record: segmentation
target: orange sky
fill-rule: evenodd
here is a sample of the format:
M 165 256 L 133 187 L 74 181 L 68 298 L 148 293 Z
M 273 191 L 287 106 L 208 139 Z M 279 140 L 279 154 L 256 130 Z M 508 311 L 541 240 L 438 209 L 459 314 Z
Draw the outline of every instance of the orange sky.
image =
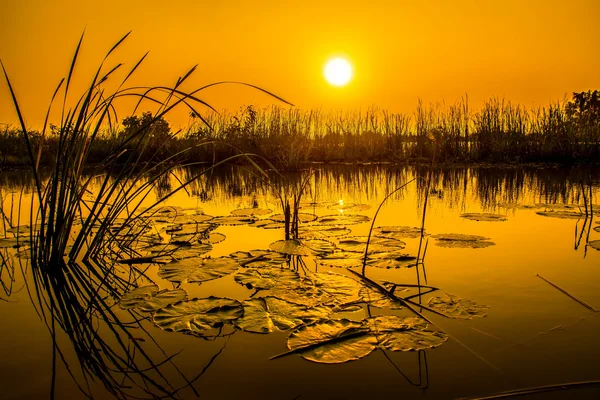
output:
M 373 105 L 399 112 L 412 113 L 419 97 L 426 103 L 442 101 L 453 103 L 468 92 L 471 107 L 476 108 L 485 100 L 495 95 L 528 106 L 543 105 L 576 91 L 600 89 L 600 0 L 486 0 L 370 1 L 298 1 L 106 0 L 102 2 L 83 0 L 0 0 L 0 57 L 8 71 L 29 125 L 39 127 L 56 84 L 66 73 L 78 39 L 85 27 L 86 35 L 73 89 L 79 93 L 106 51 L 128 30 L 134 31 L 112 60 L 130 65 L 148 49 L 151 53 L 132 82 L 147 85 L 171 84 L 197 62 L 200 66 L 186 87 L 190 89 L 213 81 L 236 80 L 256 84 L 283 97 L 301 108 L 321 107 L 326 110 L 363 109 Z M 244 104 L 269 104 L 271 100 L 246 88 L 228 86 L 207 90 L 202 97 L 217 108 L 236 110 Z M 322 75 L 323 63 L 333 55 L 346 55 L 354 66 L 355 76 L 350 85 L 339 88 L 327 84 Z M 0 122 L 12 123 L 16 121 L 6 83 L 0 79 Z M 187 125 L 186 112 L 173 116 L 176 125 Z

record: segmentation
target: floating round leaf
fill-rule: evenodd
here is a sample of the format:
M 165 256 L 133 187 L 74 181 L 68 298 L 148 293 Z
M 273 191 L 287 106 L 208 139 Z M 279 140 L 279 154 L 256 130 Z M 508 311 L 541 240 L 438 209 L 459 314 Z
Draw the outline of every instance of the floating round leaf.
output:
M 397 239 L 404 238 L 419 238 L 421 235 L 421 229 L 416 227 L 402 226 L 381 226 L 373 229 L 373 234 L 377 236 L 389 237 Z M 425 236 L 429 234 L 424 233 Z
M 237 273 L 234 278 L 236 282 L 251 288 L 266 290 L 278 287 L 286 290 L 291 287 L 297 286 L 300 282 L 300 278 L 298 273 L 290 269 L 273 267 L 271 268 L 262 268 L 258 269 L 254 268 L 248 268 Z
M 260 268 L 263 267 L 278 267 L 289 259 L 287 256 L 281 253 L 268 250 L 252 250 L 248 252 L 239 251 L 229 255 L 235 259 L 238 263 L 244 267 Z
M 250 224 L 256 220 L 250 217 L 240 216 L 219 216 L 213 218 L 210 222 L 220 225 L 239 225 Z
M 490 241 L 488 238 L 482 236 L 462 234 L 438 234 L 438 235 L 431 236 L 437 240 L 436 244 L 441 247 L 456 248 L 483 248 L 495 245 L 495 243 Z
M 364 253 L 366 248 L 367 241 L 369 241 L 368 253 L 387 252 L 402 249 L 405 247 L 405 242 L 396 239 L 385 237 L 371 236 L 370 241 L 368 236 L 354 236 L 350 237 L 345 237 L 340 240 L 337 247 L 345 251 Z
M 374 307 L 380 308 L 397 309 L 401 309 L 403 304 L 398 301 L 394 300 L 378 291 L 368 286 L 363 286 L 360 290 L 359 294 L 362 300 L 370 305 Z M 399 292 L 397 289 L 395 293 Z
M 475 221 L 496 222 L 506 221 L 507 217 L 503 215 L 490 213 L 464 213 L 459 217 Z
M 301 327 L 289 335 L 287 343 L 289 349 L 297 352 L 305 359 L 319 363 L 334 364 L 357 360 L 370 354 L 377 346 L 377 339 L 369 334 L 361 323 L 344 319 L 320 322 Z
M 323 239 L 307 239 L 309 240 L 301 239 L 302 246 L 303 245 L 315 253 L 329 253 L 335 251 L 336 245 L 333 243 Z
M 347 235 L 351 233 L 351 231 L 349 228 L 338 226 L 316 225 L 310 225 L 308 226 L 303 226 L 299 227 L 298 232 L 300 237 L 304 239 L 326 239 L 331 237 L 335 237 Z
M 592 240 L 594 241 L 589 241 L 588 244 L 590 247 L 596 250 L 599 250 L 600 252 L 600 240 Z
M 342 212 L 358 212 L 367 210 L 371 208 L 371 206 L 367 204 L 349 203 L 336 203 L 331 205 L 327 208 L 334 210 L 335 210 Z
M 175 303 L 157 311 L 153 317 L 154 323 L 162 329 L 167 330 L 201 335 L 204 331 L 221 326 L 238 318 L 243 315 L 243 306 L 239 301 L 231 299 L 212 297 L 197 299 Z
M 265 219 L 267 220 L 258 220 L 248 226 L 251 226 L 266 229 L 282 229 L 286 226 L 285 225 L 284 223 L 274 222 L 269 219 Z
M 194 257 L 184 259 L 166 264 L 161 265 L 158 272 L 159 276 L 172 282 L 202 282 L 222 277 L 235 271 L 240 266 L 236 261 L 229 257 L 207 258 Z
M 318 217 L 314 214 L 303 213 L 299 213 L 297 214 L 299 222 L 303 223 L 307 223 L 315 221 Z M 271 216 L 270 219 L 275 222 L 284 223 L 285 221 L 285 216 L 282 214 L 278 214 Z
M 137 308 L 144 312 L 153 312 L 163 308 L 170 304 L 176 303 L 183 300 L 188 296 L 184 289 L 166 290 L 158 291 L 158 285 L 148 285 L 150 286 L 139 287 L 125 294 L 121 299 L 119 303 L 120 307 L 124 309 Z
M 336 252 L 329 254 L 322 255 L 318 256 L 316 260 L 321 264 L 333 267 L 346 268 L 351 267 L 358 266 L 362 265 L 362 255 L 356 252 L 342 251 L 336 251 Z
M 535 213 L 542 216 L 565 219 L 579 219 L 586 218 L 585 214 L 578 211 L 567 211 L 559 210 L 555 211 L 554 210 L 550 211 L 539 211 Z
M 449 338 L 443 332 L 430 330 L 426 321 L 420 318 L 414 317 L 400 317 L 392 315 L 369 318 L 366 323 L 369 327 L 370 332 L 377 337 L 379 343 L 379 347 L 394 351 L 415 351 L 437 347 L 443 344 Z
M 281 240 L 271 243 L 269 246 L 270 249 L 284 254 L 304 256 L 309 256 L 313 254 L 310 249 L 303 245 L 301 241 L 296 239 L 291 239 L 289 240 Z
M 370 254 L 367 260 L 367 266 L 390 269 L 391 268 L 395 268 L 412 267 L 416 266 L 417 258 L 408 254 L 397 251 L 391 252 L 385 252 Z
M 447 293 L 442 297 L 434 297 L 429 300 L 428 306 L 441 312 L 442 313 L 447 315 L 452 318 L 461 319 L 472 319 L 472 317 L 485 317 L 489 308 L 488 306 L 478 304 L 471 300 L 459 298 L 460 297 Z
M 270 296 L 266 297 L 247 300 L 243 302 L 244 309 L 244 313 L 242 317 L 235 321 L 235 325 L 241 329 L 246 331 L 258 333 L 268 333 L 277 330 L 283 331 L 291 329 L 310 321 L 314 321 L 326 318 L 329 314 L 330 310 L 324 307 L 308 307 L 283 300 Z
M 358 224 L 370 221 L 370 218 L 364 215 L 354 214 L 345 214 L 341 213 L 337 214 L 328 215 L 318 218 L 317 223 L 325 225 L 351 225 Z
M 201 238 L 199 242 L 204 243 L 216 244 L 221 242 L 225 240 L 226 238 L 227 237 L 223 234 L 218 232 L 211 232 L 208 234 L 208 238 Z
M 238 209 L 231 211 L 231 214 L 237 216 L 262 216 L 267 215 L 272 213 L 273 211 L 269 209 L 255 208 L 241 208 L 243 209 Z
M 29 242 L 28 238 L 19 237 L 18 239 L 16 238 L 12 238 L 9 237 L 5 238 L 0 238 L 0 248 L 18 248 L 28 243 L 30 243 Z

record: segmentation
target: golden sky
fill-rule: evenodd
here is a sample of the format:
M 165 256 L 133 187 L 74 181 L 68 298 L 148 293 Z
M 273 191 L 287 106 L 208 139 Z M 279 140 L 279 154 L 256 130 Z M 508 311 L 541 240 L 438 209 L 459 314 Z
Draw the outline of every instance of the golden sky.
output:
M 413 113 L 418 97 L 426 103 L 453 103 L 467 92 L 473 109 L 492 96 L 502 97 L 529 107 L 559 100 L 572 92 L 600 88 L 600 0 L 474 0 L 380 1 L 334 0 L 304 1 L 104 0 L 0 0 L 0 57 L 8 71 L 29 126 L 41 126 L 48 102 L 60 78 L 65 75 L 81 32 L 86 31 L 74 89 L 80 92 L 105 53 L 122 35 L 132 29 L 132 34 L 112 59 L 113 63 L 124 62 L 130 67 L 149 49 L 150 54 L 132 83 L 148 85 L 172 84 L 194 64 L 200 65 L 186 87 L 190 89 L 215 81 L 232 80 L 248 82 L 272 91 L 304 109 L 321 107 L 325 110 L 364 109 L 374 105 L 397 112 Z M 248 88 L 225 86 L 206 90 L 202 97 L 216 108 L 236 110 L 244 104 L 270 105 L 271 99 Z M 323 79 L 323 64 L 333 55 L 344 55 L 352 64 L 356 74 L 350 84 L 343 87 L 332 87 Z M 0 83 L 0 122 L 15 123 L 16 119 L 6 84 L 3 78 Z M 188 121 L 183 113 L 177 122 L 184 126 Z

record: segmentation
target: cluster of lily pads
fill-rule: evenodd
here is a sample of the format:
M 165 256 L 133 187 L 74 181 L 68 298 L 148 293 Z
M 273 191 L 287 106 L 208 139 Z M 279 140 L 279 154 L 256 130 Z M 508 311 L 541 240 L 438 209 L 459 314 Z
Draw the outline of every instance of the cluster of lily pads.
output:
M 420 350 L 440 346 L 448 337 L 410 310 L 407 303 L 415 294 L 407 294 L 406 300 L 397 293 L 424 289 L 415 284 L 394 292 L 400 285 L 385 283 L 391 290 L 378 291 L 355 276 L 336 273 L 311 271 L 303 267 L 303 257 L 312 257 L 317 264 L 341 267 L 360 266 L 368 243 L 367 266 L 390 268 L 415 265 L 417 258 L 401 252 L 406 243 L 399 239 L 421 237 L 421 229 L 409 227 L 377 227 L 369 240 L 367 236 L 350 236 L 351 230 L 346 226 L 369 221 L 369 217 L 356 214 L 333 214 L 320 217 L 310 213 L 302 214 L 298 238 L 273 242 L 268 250 L 238 251 L 223 257 L 205 256 L 214 244 L 226 238 L 214 230 L 220 225 L 245 224 L 266 229 L 279 228 L 272 224 L 282 224 L 282 216 L 265 209 L 254 208 L 234 210 L 231 216 L 211 217 L 198 210 L 184 210 L 172 207 L 158 210 L 148 217 L 157 225 L 140 236 L 136 256 L 118 260 L 125 264 L 158 264 L 158 276 L 173 283 L 174 289 L 161 289 L 155 284 L 134 288 L 120 299 L 120 307 L 147 313 L 155 325 L 163 329 L 208 338 L 240 331 L 265 334 L 276 331 L 290 331 L 288 342 L 289 353 L 297 353 L 308 360 L 324 363 L 339 363 L 358 359 L 378 348 L 396 351 Z M 245 301 L 225 297 L 189 298 L 181 284 L 201 283 L 231 275 L 238 284 L 253 291 Z M 442 297 L 432 297 L 426 307 L 450 318 L 469 318 L 486 315 L 487 307 L 450 295 Z M 410 315 L 378 315 L 356 320 L 356 313 L 367 307 L 405 312 Z M 352 209 L 365 207 L 353 204 Z

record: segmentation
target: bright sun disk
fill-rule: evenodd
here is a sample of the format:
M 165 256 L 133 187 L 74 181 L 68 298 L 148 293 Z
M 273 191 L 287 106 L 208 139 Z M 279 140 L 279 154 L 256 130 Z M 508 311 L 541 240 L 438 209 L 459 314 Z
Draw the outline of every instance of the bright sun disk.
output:
M 324 72 L 326 80 L 331 84 L 337 86 L 342 86 L 348 83 L 352 76 L 352 68 L 349 62 L 342 58 L 334 58 L 329 60 L 325 66 Z

